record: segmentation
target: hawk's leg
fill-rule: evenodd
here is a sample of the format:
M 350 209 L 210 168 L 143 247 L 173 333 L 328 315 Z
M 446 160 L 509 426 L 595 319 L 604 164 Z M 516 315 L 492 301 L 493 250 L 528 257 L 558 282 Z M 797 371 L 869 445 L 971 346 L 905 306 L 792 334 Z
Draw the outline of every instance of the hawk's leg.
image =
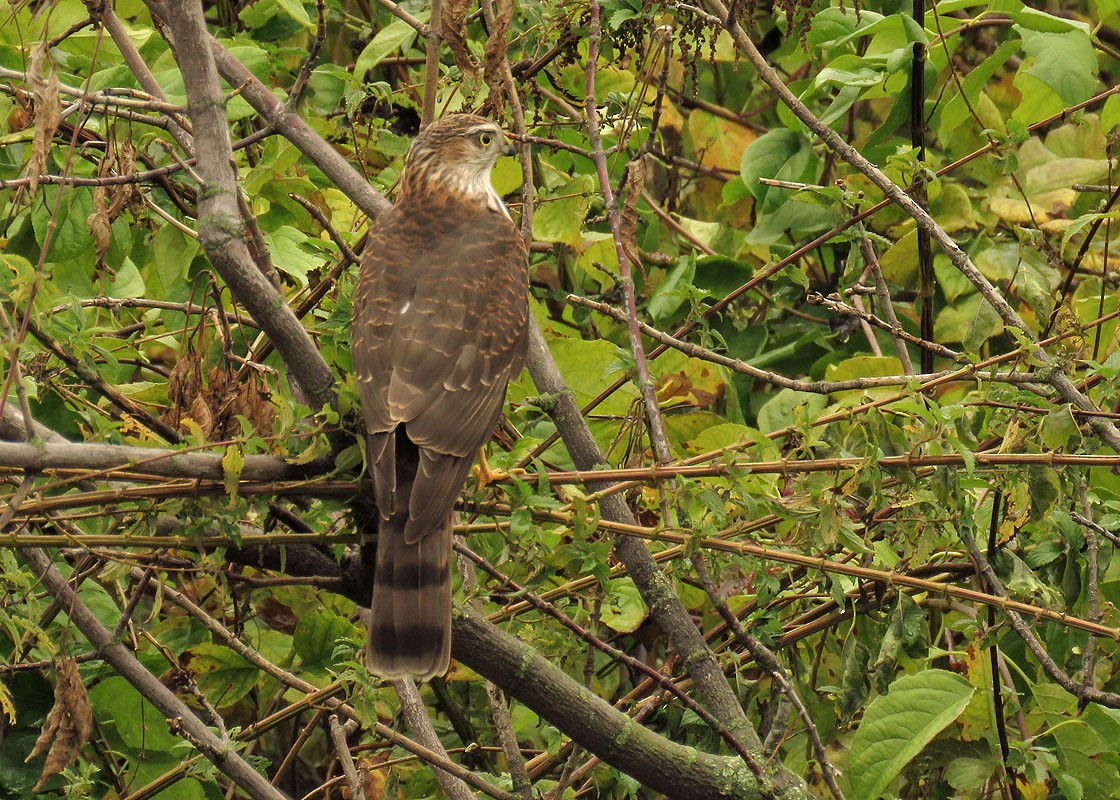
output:
M 492 470 L 487 462 L 485 447 L 479 449 L 479 457 L 478 464 L 473 467 L 472 471 L 477 478 L 480 490 L 492 483 L 502 482 L 511 477 L 521 478 L 530 474 L 524 469 L 502 470 Z

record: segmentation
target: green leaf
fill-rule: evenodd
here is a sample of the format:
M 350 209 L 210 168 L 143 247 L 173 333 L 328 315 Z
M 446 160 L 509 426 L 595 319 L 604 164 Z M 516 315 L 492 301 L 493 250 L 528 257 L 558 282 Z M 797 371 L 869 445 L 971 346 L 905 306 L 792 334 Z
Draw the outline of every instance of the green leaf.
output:
M 1039 114 L 1054 103 L 1028 94 L 1040 84 L 1056 95 L 1059 105 L 1071 105 L 1091 98 L 1098 87 L 1098 70 L 1096 57 L 1088 33 L 1079 29 L 1062 32 L 1039 32 L 1016 26 L 1023 37 L 1023 45 L 1030 58 L 1025 61 L 1013 84 L 1023 93 L 1024 101 L 1014 113 L 1013 118 L 1028 124 L 1042 118 Z
M 275 0 L 277 6 L 285 12 L 290 17 L 301 25 L 309 29 L 315 25 L 307 11 L 299 0 Z
M 856 356 L 837 363 L 828 365 L 825 374 L 826 380 L 833 381 L 842 381 L 872 377 L 892 376 L 902 374 L 902 368 L 900 360 L 893 356 Z
M 740 175 L 748 190 L 759 201 L 759 212 L 773 211 L 788 198 L 790 190 L 761 185 L 758 178 L 803 182 L 811 163 L 812 152 L 807 143 L 800 135 L 789 129 L 772 130 L 755 140 L 743 153 L 740 165 Z
M 878 697 L 870 703 L 852 741 L 847 773 L 851 779 L 851 797 L 855 800 L 876 800 L 899 775 L 903 767 L 921 751 L 936 735 L 956 719 L 966 706 L 974 691 L 968 681 L 952 672 L 932 669 L 899 678 L 893 683 L 887 695 Z
M 88 692 L 96 719 L 102 724 L 113 728 L 126 746 L 138 751 L 166 752 L 180 740 L 170 732 L 165 716 L 139 694 L 124 677 L 112 676 L 101 681 Z
M 814 16 L 810 30 L 806 33 L 806 45 L 811 53 L 824 48 L 831 48 L 846 42 L 849 36 L 858 30 L 865 30 L 873 23 L 883 19 L 883 15 L 865 10 L 858 15 L 851 9 L 842 9 L 835 7 L 826 7 Z
M 274 266 L 279 270 L 296 279 L 301 286 L 306 286 L 308 272 L 322 266 L 323 259 L 302 248 L 308 238 L 306 234 L 293 227 L 284 225 L 278 228 L 273 232 L 265 233 L 264 237 L 269 248 Z
M 210 701 L 218 708 L 225 708 L 232 705 L 249 693 L 262 673 L 240 655 L 229 648 L 219 644 L 203 643 L 192 648 L 191 666 L 197 674 L 199 687 Z
M 944 343 L 963 343 L 967 352 L 978 352 L 981 346 L 992 337 L 1003 331 L 1003 324 L 995 310 L 976 292 L 951 307 L 946 307 L 939 312 L 935 320 L 935 340 Z
M 72 260 L 87 250 L 92 252 L 93 238 L 87 219 L 93 210 L 91 191 L 84 187 L 70 187 L 46 186 L 39 189 L 41 194 L 34 204 L 31 217 L 39 246 L 45 242 L 52 219 L 56 223 L 49 244 L 46 261 L 58 263 Z
M 1063 17 L 1058 17 L 1037 9 L 1028 7 L 1020 0 L 993 0 L 988 7 L 988 13 L 1004 13 L 1011 17 L 1017 24 L 1033 31 L 1046 32 L 1059 32 L 1080 31 L 1088 35 L 1090 29 L 1087 23 L 1074 19 Z M 939 5 L 940 13 L 950 13 Z
M 609 581 L 601 609 L 601 622 L 619 633 L 631 633 L 639 627 L 648 615 L 648 609 L 632 579 L 629 576 Z
M 965 99 L 974 104 L 994 74 L 1013 55 L 1021 48 L 1021 41 L 1013 39 L 1005 42 L 966 75 L 962 82 L 963 92 L 955 92 L 941 110 L 938 127 L 942 140 L 951 134 L 970 117 L 970 113 Z
M 153 237 L 151 265 L 148 269 L 148 282 L 151 289 L 156 292 L 155 296 L 174 301 L 184 301 L 191 295 L 192 287 L 186 279 L 192 261 L 199 251 L 200 246 L 197 240 L 187 236 L 173 225 L 162 225 Z
M 1105 102 L 1100 115 L 1100 120 L 1102 131 L 1106 133 L 1111 133 L 1120 123 L 1120 95 L 1112 94 Z
M 877 85 L 883 78 L 883 71 L 874 66 L 867 60 L 851 54 L 846 54 L 835 59 L 830 65 L 819 72 L 813 82 L 813 88 L 818 89 L 831 85 L 842 86 L 867 87 Z
M 1043 443 L 1050 450 L 1064 450 L 1072 437 L 1077 437 L 1080 441 L 1080 430 L 1072 413 L 1072 404 L 1064 404 L 1051 411 L 1043 420 L 1040 427 L 1040 436 Z
M 335 662 L 333 654 L 340 640 L 351 641 L 357 643 L 358 633 L 355 627 L 350 621 L 336 613 L 324 610 L 302 615 L 293 634 L 293 645 L 305 668 L 312 669 L 321 669 Z
M 710 292 L 714 297 L 722 298 L 749 281 L 753 274 L 753 268 L 747 263 L 722 256 L 703 256 L 696 259 L 694 284 Z
M 764 433 L 771 433 L 789 426 L 798 420 L 814 421 L 829 403 L 827 397 L 817 394 L 797 391 L 790 389 L 782 389 L 763 405 L 758 414 L 758 428 Z
M 586 341 L 556 337 L 549 342 L 549 346 L 565 379 L 581 406 L 587 403 L 601 391 L 603 386 L 603 376 L 612 372 L 622 363 L 623 352 L 615 344 L 605 341 Z M 625 414 L 638 392 L 633 383 L 628 383 L 600 406 L 602 414 Z
M 537 208 L 533 218 L 533 233 L 536 240 L 565 243 L 578 248 L 582 240 L 581 233 L 586 215 L 592 201 L 591 193 L 596 185 L 591 175 L 580 175 L 557 188 L 549 198 L 543 198 Z
M 146 297 L 146 290 L 145 283 L 138 269 L 131 259 L 126 258 L 120 268 L 116 270 L 111 290 L 113 297 Z
M 401 20 L 396 20 L 380 30 L 362 50 L 355 62 L 353 75 L 356 82 L 360 83 L 365 80 L 366 73 L 387 57 L 398 51 L 407 50 L 414 40 L 417 32 L 413 27 Z M 425 12 L 422 21 L 427 21 Z
M 686 255 L 679 258 L 677 264 L 667 274 L 648 301 L 647 310 L 655 323 L 673 315 L 689 295 L 696 267 L 695 258 Z

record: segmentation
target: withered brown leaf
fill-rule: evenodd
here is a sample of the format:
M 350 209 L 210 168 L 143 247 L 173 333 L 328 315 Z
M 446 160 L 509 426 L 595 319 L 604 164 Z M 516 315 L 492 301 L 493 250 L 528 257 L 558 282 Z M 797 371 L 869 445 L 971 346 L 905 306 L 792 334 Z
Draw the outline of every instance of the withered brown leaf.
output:
M 62 658 L 56 664 L 57 677 L 54 694 L 54 704 L 46 719 L 40 734 L 27 761 L 34 758 L 50 747 L 40 778 L 32 791 L 40 791 L 49 779 L 71 765 L 77 758 L 81 749 L 89 739 L 93 723 L 92 708 L 76 662 L 69 658 Z
M 61 106 L 58 77 L 49 61 L 48 43 L 44 42 L 34 47 L 29 59 L 28 80 L 34 99 L 34 131 L 32 153 L 28 166 L 29 188 L 31 195 L 35 194 L 41 175 L 45 172 L 53 138 L 61 122 Z
M 442 9 L 442 35 L 452 52 L 456 63 L 463 74 L 473 78 L 477 77 L 478 67 L 476 60 L 468 48 L 466 38 L 467 18 L 472 6 L 472 0 L 445 0 Z
M 639 155 L 629 162 L 625 188 L 625 194 L 620 223 L 620 230 L 623 247 L 627 257 L 633 264 L 640 265 L 640 255 L 637 243 L 637 235 L 638 221 L 637 204 L 645 185 L 646 167 L 643 155 Z
M 507 32 L 513 15 L 513 0 L 499 0 L 494 6 L 494 22 L 484 49 L 484 79 L 490 91 L 487 103 L 497 115 L 504 107 L 506 96 L 506 88 L 502 67 L 506 59 L 508 48 Z

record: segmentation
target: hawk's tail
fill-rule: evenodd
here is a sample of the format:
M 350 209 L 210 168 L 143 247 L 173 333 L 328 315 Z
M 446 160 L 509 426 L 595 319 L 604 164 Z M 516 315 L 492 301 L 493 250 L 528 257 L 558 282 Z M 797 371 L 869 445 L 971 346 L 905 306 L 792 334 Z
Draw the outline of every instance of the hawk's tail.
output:
M 388 519 L 382 518 L 379 532 L 366 653 L 368 666 L 371 672 L 387 679 L 407 677 L 423 680 L 447 673 L 450 657 L 451 619 L 451 586 L 450 555 L 452 551 L 452 521 L 450 513 L 442 525 L 430 531 L 413 544 L 407 543 L 402 518 L 407 518 L 407 513 Z

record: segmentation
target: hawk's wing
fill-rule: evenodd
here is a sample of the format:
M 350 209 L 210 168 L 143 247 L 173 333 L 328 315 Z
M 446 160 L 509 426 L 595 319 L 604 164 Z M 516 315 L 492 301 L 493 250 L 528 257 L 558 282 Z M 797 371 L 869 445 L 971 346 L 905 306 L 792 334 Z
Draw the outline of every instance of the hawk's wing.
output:
M 377 500 L 384 517 L 397 511 L 396 451 L 402 422 L 408 439 L 420 448 L 420 461 L 410 494 L 407 538 L 413 542 L 443 521 L 454 505 L 476 450 L 488 440 L 499 417 L 508 380 L 521 369 L 525 353 L 527 252 L 514 224 L 506 217 L 486 209 L 406 207 L 392 208 L 380 216 L 365 248 L 359 283 L 355 294 L 353 358 L 367 431 L 369 459 Z

